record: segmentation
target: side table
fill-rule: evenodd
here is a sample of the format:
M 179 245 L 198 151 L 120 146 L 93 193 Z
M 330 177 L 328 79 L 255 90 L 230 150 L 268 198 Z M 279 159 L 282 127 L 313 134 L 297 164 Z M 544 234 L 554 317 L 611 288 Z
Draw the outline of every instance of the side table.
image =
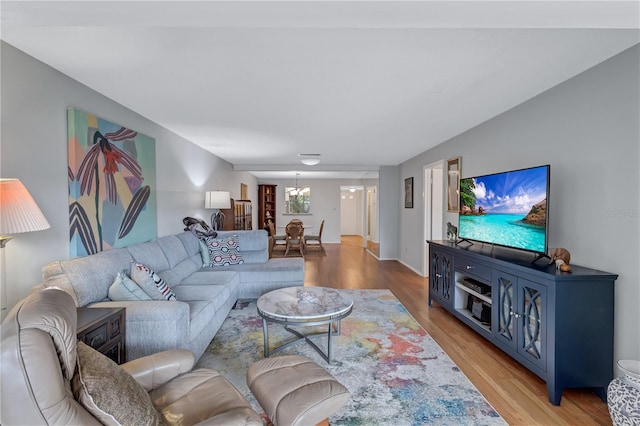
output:
M 118 364 L 123 364 L 126 360 L 125 327 L 125 308 L 99 308 L 81 307 L 77 309 L 77 338 L 111 359 Z

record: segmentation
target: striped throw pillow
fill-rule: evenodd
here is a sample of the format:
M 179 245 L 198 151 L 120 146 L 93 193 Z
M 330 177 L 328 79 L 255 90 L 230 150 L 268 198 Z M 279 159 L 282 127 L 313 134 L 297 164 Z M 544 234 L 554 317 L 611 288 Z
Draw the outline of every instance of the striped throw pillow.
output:
M 155 272 L 148 267 L 142 264 L 132 261 L 130 275 L 132 280 L 136 282 L 143 290 L 146 293 L 154 300 L 166 300 L 173 301 L 177 300 L 175 295 L 168 284 Z

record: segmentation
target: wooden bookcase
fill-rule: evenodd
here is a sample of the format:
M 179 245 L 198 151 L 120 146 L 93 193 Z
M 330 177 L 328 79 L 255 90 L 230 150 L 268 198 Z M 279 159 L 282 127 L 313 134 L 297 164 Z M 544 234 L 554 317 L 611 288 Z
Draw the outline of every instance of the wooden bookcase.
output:
M 230 209 L 221 209 L 225 216 L 225 222 L 224 220 L 223 230 L 252 230 L 252 205 L 250 200 L 238 200 L 230 199 Z
M 234 222 L 235 230 L 252 230 L 252 205 L 250 200 L 235 200 L 233 204 L 234 210 Z
M 275 221 L 276 211 L 276 185 L 260 184 L 258 187 L 258 216 L 258 225 L 261 229 L 267 227 L 267 218 L 271 218 L 275 227 L 276 223 Z

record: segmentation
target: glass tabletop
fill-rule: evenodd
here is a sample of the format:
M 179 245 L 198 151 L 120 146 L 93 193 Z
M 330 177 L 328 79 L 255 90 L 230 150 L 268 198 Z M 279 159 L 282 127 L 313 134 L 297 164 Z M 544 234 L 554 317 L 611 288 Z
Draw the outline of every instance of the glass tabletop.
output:
M 335 317 L 349 311 L 353 305 L 353 301 L 344 295 L 339 290 L 323 287 L 291 287 L 274 290 L 261 296 L 257 302 L 257 309 L 260 314 L 279 319 L 290 320 L 305 320 L 322 319 Z

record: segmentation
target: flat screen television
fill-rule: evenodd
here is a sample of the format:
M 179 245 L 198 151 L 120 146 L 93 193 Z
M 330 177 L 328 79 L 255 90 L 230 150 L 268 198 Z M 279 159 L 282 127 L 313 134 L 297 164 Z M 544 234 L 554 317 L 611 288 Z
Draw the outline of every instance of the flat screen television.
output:
M 461 240 L 475 241 L 524 250 L 543 255 L 547 255 L 548 229 L 548 210 L 550 165 L 541 166 L 461 179 L 460 184 L 460 210 L 458 236 Z

